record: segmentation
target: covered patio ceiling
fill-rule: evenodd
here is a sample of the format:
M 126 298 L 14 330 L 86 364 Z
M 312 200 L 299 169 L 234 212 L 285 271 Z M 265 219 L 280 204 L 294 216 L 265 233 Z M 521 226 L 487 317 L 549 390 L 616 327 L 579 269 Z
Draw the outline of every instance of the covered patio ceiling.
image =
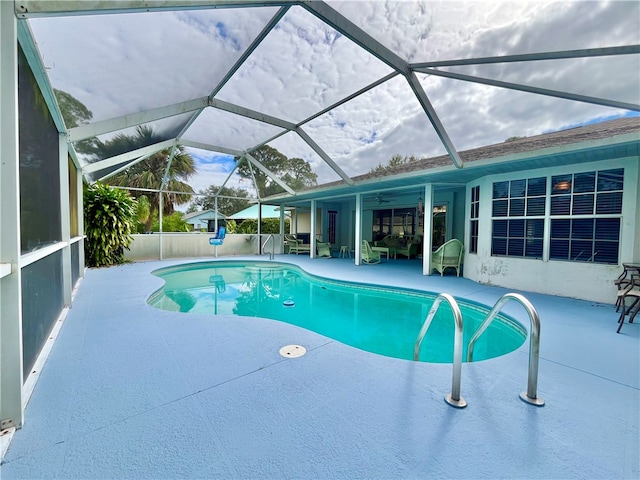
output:
M 282 190 L 277 203 L 322 197 L 324 190 L 344 195 L 381 189 L 380 180 L 353 181 L 396 155 L 422 157 L 445 156 L 447 161 L 433 181 L 453 184 L 478 176 L 477 169 L 459 170 L 466 164 L 459 151 L 574 126 L 635 114 L 640 108 L 640 2 L 417 2 L 224 1 L 29 1 L 14 2 L 19 24 L 19 41 L 61 132 L 67 133 L 71 153 L 88 182 L 105 179 L 159 151 L 181 145 L 195 158 L 198 173 L 191 184 L 196 191 L 218 184 L 256 191 L 238 173 L 235 156 L 273 178 Z M 304 158 L 320 184 L 330 184 L 312 192 L 296 191 L 254 157 L 255 149 L 268 144 L 291 158 Z M 106 142 L 118 135 L 133 135 L 140 125 L 153 131 L 146 144 L 112 157 L 90 158 L 82 153 L 81 142 L 96 139 Z M 70 94 L 91 112 L 73 128 L 66 126 L 53 89 Z M 385 189 L 418 185 L 421 176 L 412 171 L 386 180 Z

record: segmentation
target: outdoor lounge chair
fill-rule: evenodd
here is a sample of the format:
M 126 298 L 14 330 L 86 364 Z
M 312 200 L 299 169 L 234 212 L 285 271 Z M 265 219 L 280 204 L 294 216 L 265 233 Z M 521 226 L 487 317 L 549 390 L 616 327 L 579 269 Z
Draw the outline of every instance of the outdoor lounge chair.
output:
M 451 239 L 439 247 L 432 255 L 431 266 L 431 270 L 436 269 L 442 276 L 445 269 L 450 268 L 455 268 L 458 276 L 460 272 L 460 266 L 462 263 L 464 248 L 463 243 L 456 239 Z
M 640 275 L 632 274 L 629 280 L 631 280 L 626 287 L 618 291 L 618 305 L 622 310 L 618 321 L 619 325 L 617 331 L 619 334 L 624 322 L 625 316 L 629 315 L 629 323 L 633 323 L 633 320 L 640 310 Z M 626 302 L 627 298 L 631 299 L 631 304 L 627 307 Z
M 375 264 L 380 263 L 381 259 L 381 253 L 378 251 L 373 251 L 368 241 L 364 240 L 362 242 L 362 251 L 361 253 L 362 257 L 362 261 L 367 264 Z
M 330 248 L 330 243 L 318 242 L 316 242 L 317 254 L 318 257 L 326 257 L 331 258 L 332 256 Z
M 304 253 L 310 253 L 311 246 L 308 244 L 304 244 L 302 239 L 297 239 L 295 235 L 289 234 L 284 234 L 285 240 L 289 248 L 289 253 L 293 254 Z

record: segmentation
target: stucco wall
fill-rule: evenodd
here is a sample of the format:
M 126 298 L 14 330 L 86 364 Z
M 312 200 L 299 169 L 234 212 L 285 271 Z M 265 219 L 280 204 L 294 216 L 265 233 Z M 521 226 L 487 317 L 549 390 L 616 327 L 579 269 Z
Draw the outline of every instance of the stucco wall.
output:
M 163 258 L 215 257 L 215 248 L 208 243 L 212 234 L 199 233 L 163 233 L 162 238 Z M 159 259 L 160 234 L 134 235 L 130 250 L 125 252 L 125 258 L 134 261 Z M 251 235 L 230 234 L 225 237 L 223 244 L 217 248 L 218 256 L 257 254 L 258 250 L 258 235 Z M 281 253 L 282 243 L 280 235 L 274 235 L 275 245 L 275 253 Z M 267 240 L 268 235 L 262 235 L 262 243 Z M 267 247 L 267 252 L 271 252 L 271 242 Z
M 606 265 L 602 264 L 491 256 L 491 224 L 492 186 L 494 181 L 499 181 L 624 167 L 625 171 L 619 262 L 639 262 L 638 233 L 639 185 L 638 158 L 635 157 L 539 170 L 522 171 L 516 174 L 485 177 L 477 182 L 470 183 L 467 192 L 467 199 L 470 195 L 470 188 L 475 185 L 480 185 L 480 206 L 478 254 L 465 253 L 464 276 L 481 283 L 509 288 L 570 297 L 606 303 L 615 303 L 617 289 L 612 282 L 622 271 L 621 265 Z M 468 226 L 469 209 L 467 204 L 465 218 Z M 465 245 L 470 244 L 467 230 L 465 241 Z

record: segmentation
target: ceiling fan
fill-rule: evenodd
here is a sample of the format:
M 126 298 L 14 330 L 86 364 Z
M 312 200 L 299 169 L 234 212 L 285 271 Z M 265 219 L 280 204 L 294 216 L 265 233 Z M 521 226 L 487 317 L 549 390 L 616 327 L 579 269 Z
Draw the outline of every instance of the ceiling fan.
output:
M 385 197 L 383 194 L 379 193 L 374 196 L 373 200 L 377 206 L 385 203 L 389 203 L 392 199 L 388 197 Z

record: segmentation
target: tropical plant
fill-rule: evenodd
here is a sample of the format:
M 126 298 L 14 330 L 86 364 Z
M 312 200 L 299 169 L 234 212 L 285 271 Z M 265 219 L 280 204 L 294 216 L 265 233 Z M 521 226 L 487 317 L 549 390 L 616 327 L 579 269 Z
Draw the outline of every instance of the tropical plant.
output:
M 124 263 L 124 248 L 128 249 L 132 239 L 131 234 L 136 222 L 136 202 L 126 191 L 112 188 L 99 182 L 92 185 L 85 185 L 83 194 L 84 202 L 85 252 L 85 260 L 88 266 L 97 267 Z
M 261 223 L 261 234 L 280 234 L 280 220 L 277 218 L 264 218 Z M 243 234 L 256 234 L 258 231 L 258 219 L 246 219 L 236 227 L 236 233 Z M 285 232 L 289 232 L 289 219 L 285 217 Z
M 177 211 L 167 216 L 163 216 L 163 220 L 162 224 L 163 228 L 163 232 L 189 232 L 191 228 L 189 224 L 182 218 L 182 213 Z M 159 232 L 159 221 L 156 217 L 154 220 L 153 218 L 152 232 Z
M 237 224 L 235 220 L 231 219 L 230 220 L 226 220 L 226 230 L 228 234 L 232 234 L 237 233 Z
M 179 145 L 174 155 L 167 173 L 167 180 L 163 185 L 163 181 L 171 153 L 171 148 L 160 151 L 137 163 L 126 170 L 108 179 L 107 183 L 113 185 L 144 189 L 159 189 L 163 186 L 163 214 L 167 216 L 173 214 L 175 205 L 188 203 L 194 190 L 186 182 L 196 171 L 193 158 Z M 135 135 L 119 134 L 112 139 L 99 145 L 100 154 L 102 158 L 108 158 L 153 144 L 159 141 L 149 126 L 138 126 Z M 145 224 L 146 231 L 151 231 L 153 220 L 158 216 L 160 200 L 159 193 L 141 190 L 137 192 L 133 189 L 132 194 L 136 197 L 143 195 L 148 197 L 150 205 L 150 215 Z
M 146 233 L 146 223 L 150 217 L 151 211 L 151 207 L 147 196 L 142 195 L 137 198 L 136 218 L 137 222 L 136 229 L 137 233 Z
M 248 193 L 245 189 L 230 187 L 221 187 L 214 185 L 210 185 L 206 190 L 198 192 L 201 196 L 195 199 L 188 208 L 188 213 L 195 212 L 201 210 L 215 210 L 215 198 L 218 194 L 218 211 L 224 215 L 231 215 L 240 211 L 250 206 L 248 198 Z M 237 197 L 235 198 L 226 198 L 228 197 Z
M 312 171 L 311 166 L 308 162 L 300 158 L 289 158 L 274 148 L 264 144 L 263 146 L 250 153 L 253 157 L 282 180 L 286 184 L 294 190 L 300 190 L 309 186 L 313 186 L 317 184 L 317 175 Z M 242 162 L 237 169 L 239 175 L 244 178 L 250 180 L 255 177 L 255 181 L 258 192 L 262 198 L 280 193 L 284 191 L 281 186 L 264 173 L 256 168 L 251 169 L 247 162 Z M 235 157 L 237 163 L 242 157 Z

